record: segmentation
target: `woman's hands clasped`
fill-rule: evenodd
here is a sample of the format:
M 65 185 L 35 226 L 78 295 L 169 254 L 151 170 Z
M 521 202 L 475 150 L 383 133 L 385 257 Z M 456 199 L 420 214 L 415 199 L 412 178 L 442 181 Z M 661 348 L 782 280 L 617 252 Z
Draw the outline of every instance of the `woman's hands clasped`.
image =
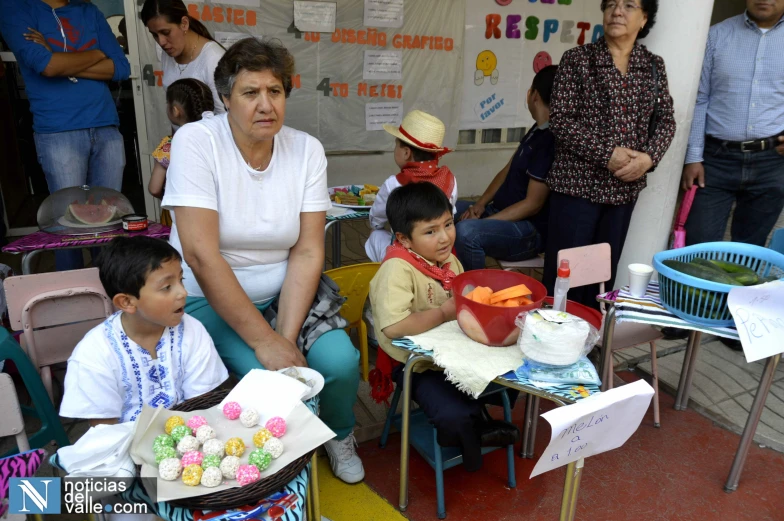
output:
M 652 160 L 648 154 L 622 147 L 616 147 L 608 164 L 607 167 L 613 173 L 615 177 L 624 182 L 634 182 L 651 169 L 653 165 Z
M 307 363 L 305 358 L 296 345 L 276 332 L 273 331 L 263 339 L 259 343 L 254 349 L 257 358 L 266 370 L 277 370 L 289 367 L 306 367 Z

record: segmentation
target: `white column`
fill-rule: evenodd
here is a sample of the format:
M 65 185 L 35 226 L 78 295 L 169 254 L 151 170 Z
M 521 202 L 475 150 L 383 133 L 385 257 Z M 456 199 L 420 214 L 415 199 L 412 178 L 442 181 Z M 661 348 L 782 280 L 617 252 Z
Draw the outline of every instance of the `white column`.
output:
M 636 206 L 623 253 L 618 266 L 617 287 L 628 283 L 628 264 L 638 262 L 651 264 L 653 255 L 666 248 L 672 225 L 680 180 L 693 114 L 714 0 L 664 0 L 659 2 L 659 9 L 656 24 L 648 37 L 642 41 L 651 51 L 663 57 L 668 75 L 670 92 L 674 100 L 675 115 L 677 130 L 673 143 L 655 172 L 649 175 L 647 188 L 642 192 Z

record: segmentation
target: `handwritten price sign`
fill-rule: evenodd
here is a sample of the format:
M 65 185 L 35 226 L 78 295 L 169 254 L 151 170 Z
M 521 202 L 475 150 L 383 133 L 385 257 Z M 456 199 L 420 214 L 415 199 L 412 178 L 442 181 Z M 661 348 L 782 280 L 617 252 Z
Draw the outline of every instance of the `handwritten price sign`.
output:
M 541 415 L 551 424 L 552 435 L 550 443 L 532 471 L 531 478 L 569 463 L 621 447 L 638 428 L 654 394 L 653 388 L 642 379 L 631 384 L 589 397 L 574 404 L 552 410 Z
M 735 322 L 747 362 L 751 362 L 769 357 L 784 352 L 784 343 L 780 340 L 784 334 L 784 282 L 778 281 L 756 286 L 734 288 L 729 292 L 728 305 Z

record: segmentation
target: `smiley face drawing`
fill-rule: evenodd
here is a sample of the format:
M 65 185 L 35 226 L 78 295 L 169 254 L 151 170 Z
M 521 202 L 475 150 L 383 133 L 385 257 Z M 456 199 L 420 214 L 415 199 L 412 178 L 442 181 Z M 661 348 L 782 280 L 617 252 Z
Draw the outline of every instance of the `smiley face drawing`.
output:
M 542 51 L 537 53 L 533 61 L 533 69 L 536 74 L 546 67 L 552 65 L 552 59 L 550 55 L 546 51 Z
M 477 57 L 476 64 L 477 69 L 475 72 L 475 85 L 479 86 L 483 84 L 485 77 L 491 77 L 490 81 L 493 85 L 497 84 L 499 77 L 499 73 L 497 69 L 497 57 L 491 50 L 486 50 L 479 53 Z

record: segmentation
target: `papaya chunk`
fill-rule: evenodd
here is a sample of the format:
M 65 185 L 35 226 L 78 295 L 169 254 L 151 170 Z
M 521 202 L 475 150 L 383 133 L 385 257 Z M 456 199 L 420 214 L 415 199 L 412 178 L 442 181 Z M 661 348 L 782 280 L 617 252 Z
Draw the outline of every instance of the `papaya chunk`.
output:
M 523 284 L 515 286 L 493 293 L 489 303 L 494 304 L 512 298 L 525 297 L 533 293 Z

